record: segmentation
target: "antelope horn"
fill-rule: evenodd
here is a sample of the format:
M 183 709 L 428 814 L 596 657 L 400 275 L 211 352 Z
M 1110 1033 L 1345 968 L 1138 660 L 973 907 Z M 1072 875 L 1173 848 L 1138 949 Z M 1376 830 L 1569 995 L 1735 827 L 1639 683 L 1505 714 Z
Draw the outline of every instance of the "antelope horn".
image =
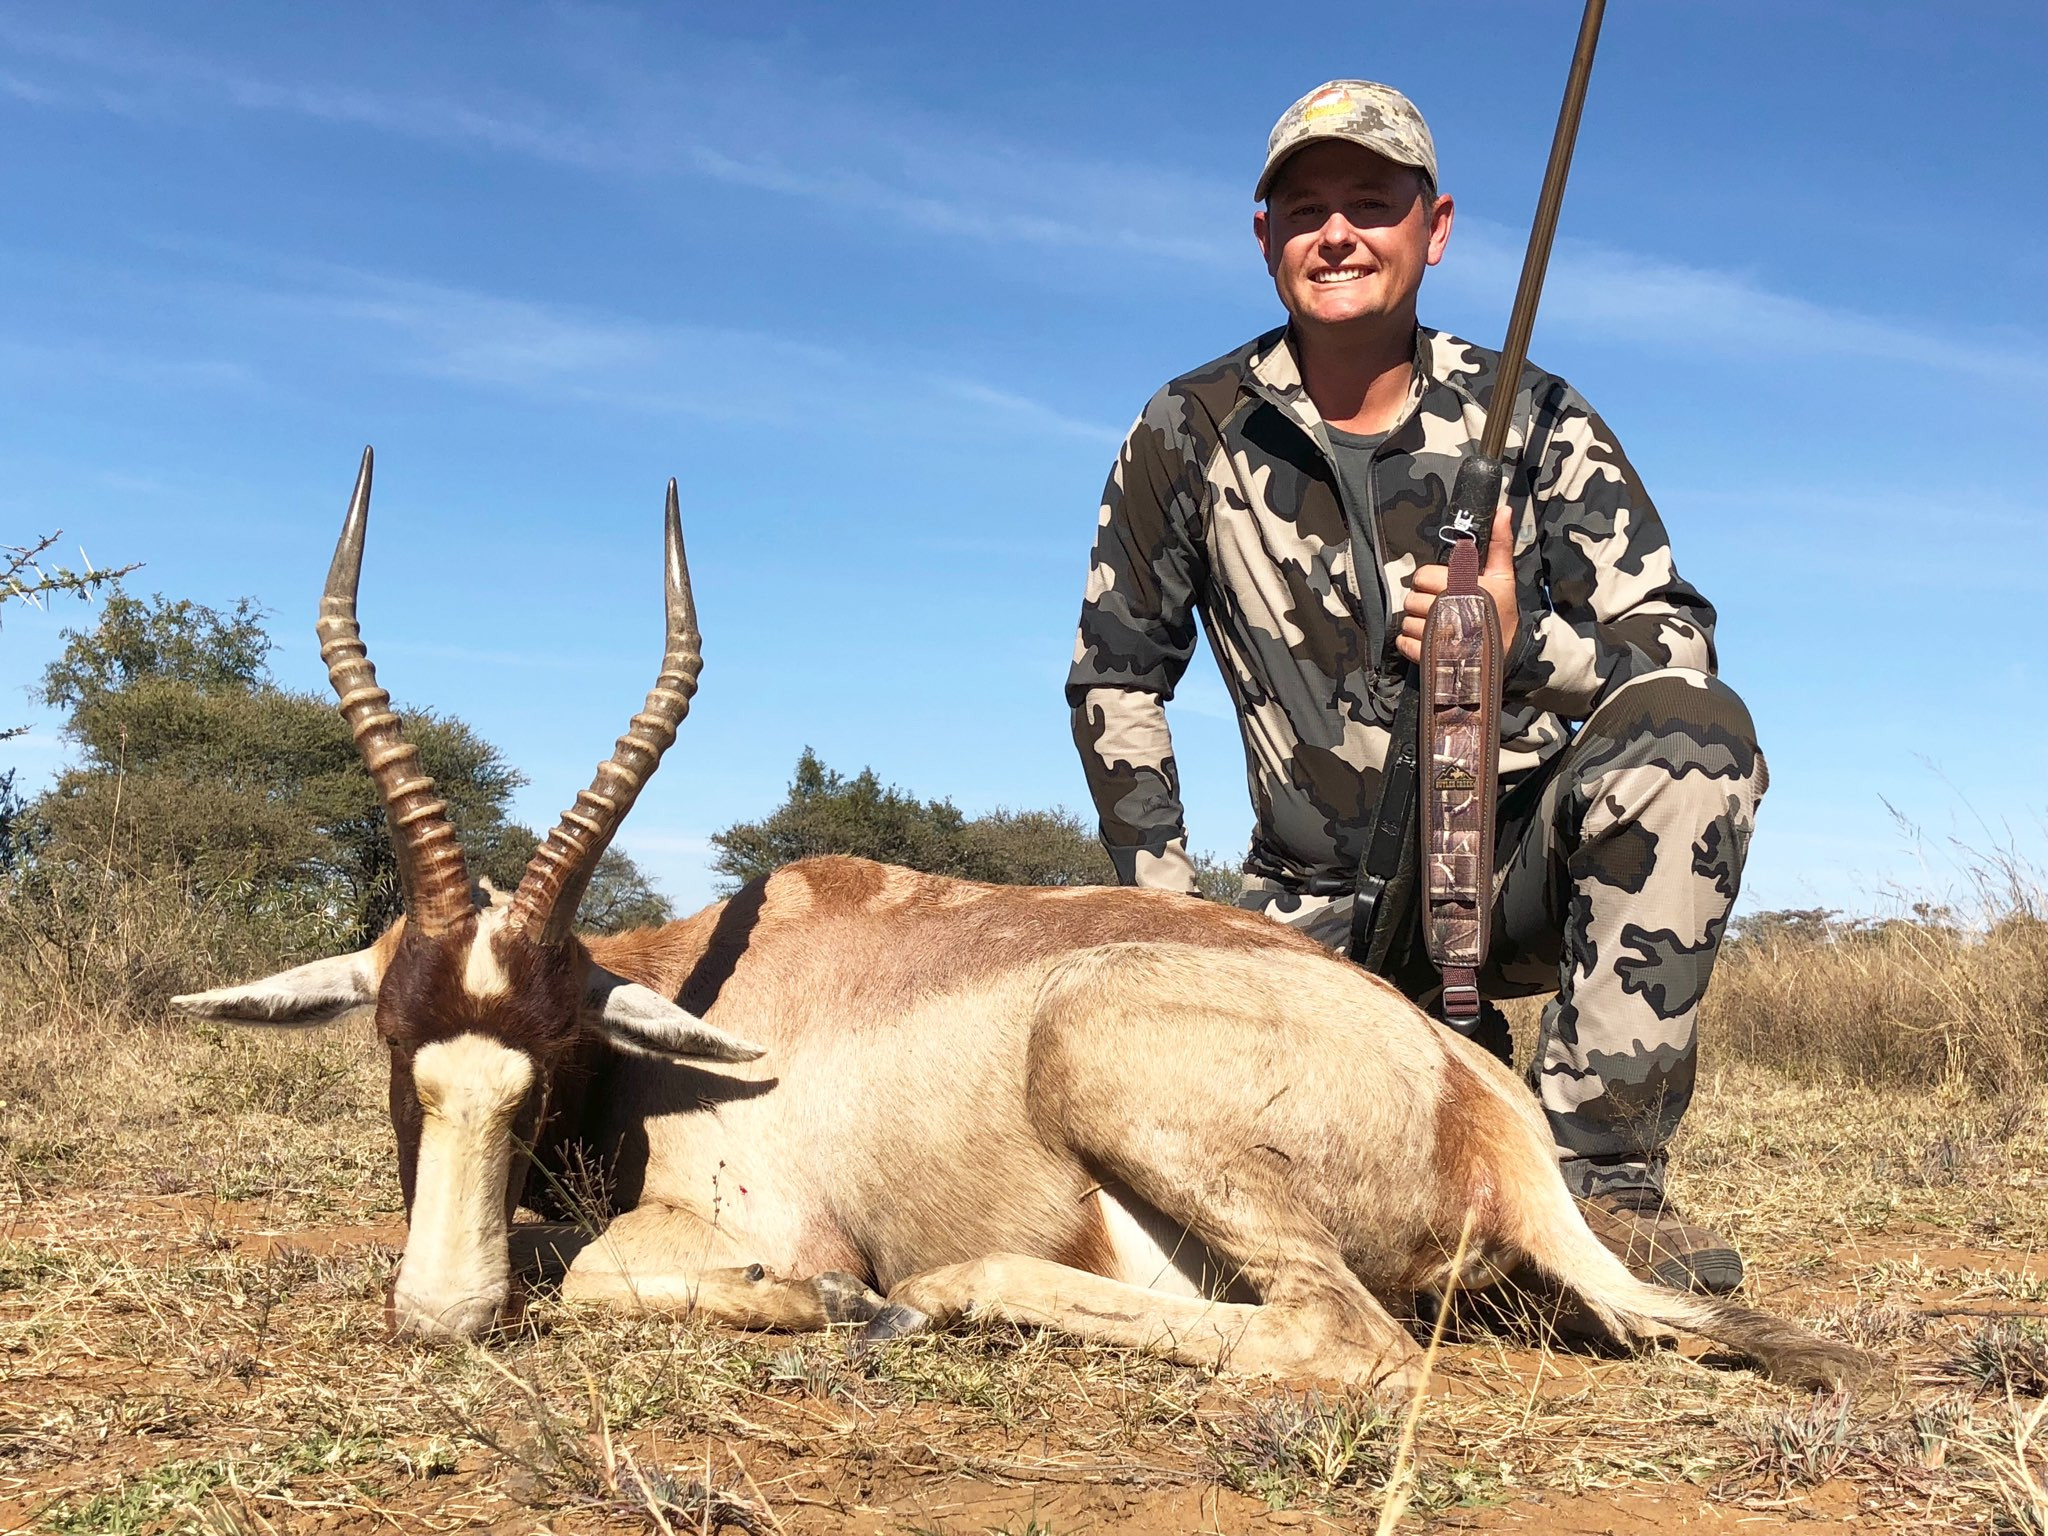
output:
M 675 737 L 677 727 L 688 711 L 702 665 L 701 645 L 682 542 L 676 480 L 669 480 L 665 517 L 665 587 L 667 639 L 663 665 L 653 690 L 608 759 L 598 767 L 591 787 L 583 792 L 535 852 L 512 902 L 507 925 L 554 944 L 570 935 L 580 902 L 601 856 Z
M 356 605 L 372 481 L 373 453 L 366 447 L 347 516 L 331 565 L 316 630 L 340 708 L 384 806 L 399 867 L 405 907 L 410 923 L 428 936 L 448 932 L 471 917 L 473 910 L 464 858 L 442 800 L 433 795 L 433 780 L 421 771 L 417 750 L 403 738 L 387 692 L 379 686 L 360 633 Z

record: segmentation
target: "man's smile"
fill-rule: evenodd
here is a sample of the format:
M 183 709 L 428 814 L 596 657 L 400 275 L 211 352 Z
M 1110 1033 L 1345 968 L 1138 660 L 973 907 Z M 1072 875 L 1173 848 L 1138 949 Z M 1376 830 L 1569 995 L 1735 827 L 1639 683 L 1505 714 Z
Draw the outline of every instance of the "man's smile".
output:
M 1310 281 L 1319 284 L 1331 284 L 1345 282 L 1362 278 L 1370 274 L 1369 269 L 1352 267 L 1322 270 L 1311 275 Z

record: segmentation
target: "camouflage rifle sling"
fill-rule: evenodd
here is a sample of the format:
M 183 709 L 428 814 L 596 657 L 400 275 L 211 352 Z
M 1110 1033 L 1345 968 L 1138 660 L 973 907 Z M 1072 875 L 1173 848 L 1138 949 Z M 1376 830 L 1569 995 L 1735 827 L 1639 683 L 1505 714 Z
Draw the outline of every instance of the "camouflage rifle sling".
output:
M 1477 980 L 1488 946 L 1493 887 L 1498 726 L 1503 648 L 1493 600 L 1478 586 L 1483 536 L 1498 502 L 1503 467 L 1499 460 L 1475 454 L 1462 464 L 1453 498 L 1453 517 L 1444 534 L 1450 543 L 1446 589 L 1433 604 L 1424 628 L 1419 679 L 1423 701 L 1419 720 L 1422 803 L 1422 929 L 1426 954 L 1443 974 L 1442 1012 L 1446 1023 L 1469 1035 L 1477 1026 L 1481 1010 Z

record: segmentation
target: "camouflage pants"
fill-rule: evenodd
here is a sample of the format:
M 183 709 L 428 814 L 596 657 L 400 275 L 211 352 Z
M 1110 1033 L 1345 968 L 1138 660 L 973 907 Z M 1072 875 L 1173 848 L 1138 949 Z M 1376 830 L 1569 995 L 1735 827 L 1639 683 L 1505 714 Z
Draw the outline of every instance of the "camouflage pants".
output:
M 1696 1016 L 1740 881 L 1756 808 L 1769 782 L 1748 710 L 1730 688 L 1700 672 L 1672 668 L 1634 678 L 1601 705 L 1560 755 L 1505 796 L 1500 811 L 1494 939 L 1481 990 L 1491 998 L 1557 993 L 1546 1006 L 1529 1076 L 1548 1117 L 1567 1179 L 1577 1193 L 1661 1184 L 1665 1148 L 1690 1102 L 1696 1075 Z M 1305 895 L 1250 876 L 1243 902 L 1341 949 L 1348 938 L 1350 898 Z M 1391 978 L 1424 1003 L 1438 980 L 1425 962 L 1411 962 Z M 1504 1023 L 1494 1047 L 1507 1053 Z

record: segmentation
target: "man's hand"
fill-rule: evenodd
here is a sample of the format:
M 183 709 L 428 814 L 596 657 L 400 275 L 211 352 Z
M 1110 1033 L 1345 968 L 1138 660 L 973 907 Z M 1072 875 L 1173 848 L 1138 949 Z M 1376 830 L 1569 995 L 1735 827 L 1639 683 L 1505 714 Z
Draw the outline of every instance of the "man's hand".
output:
M 1499 621 L 1503 656 L 1512 648 L 1520 620 L 1513 562 L 1513 533 L 1510 509 L 1504 501 L 1496 512 L 1489 539 L 1487 559 L 1477 581 L 1482 591 L 1492 598 Z M 1404 605 L 1397 650 L 1410 661 L 1420 663 L 1425 620 L 1447 584 L 1448 568 L 1443 563 L 1417 568 Z

